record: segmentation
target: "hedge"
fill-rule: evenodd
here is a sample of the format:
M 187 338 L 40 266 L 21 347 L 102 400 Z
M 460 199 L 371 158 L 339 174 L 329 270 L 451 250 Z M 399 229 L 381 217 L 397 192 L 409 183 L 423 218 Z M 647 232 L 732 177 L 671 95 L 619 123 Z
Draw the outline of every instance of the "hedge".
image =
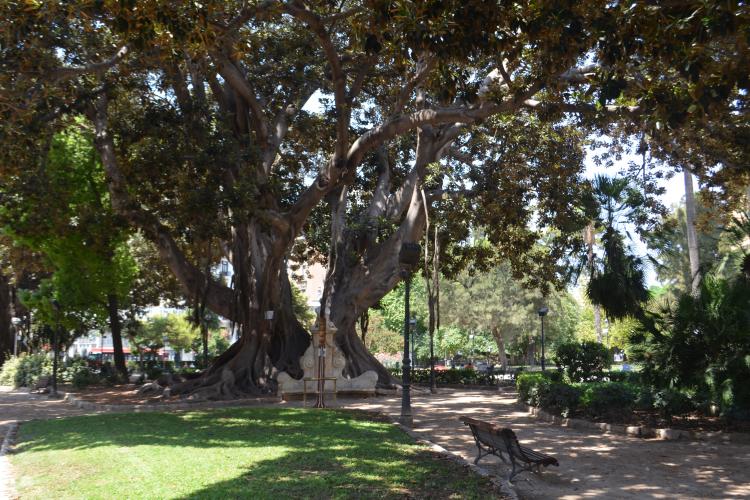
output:
M 518 376 L 517 381 L 518 399 L 522 402 L 567 417 L 578 411 L 595 418 L 618 416 L 631 413 L 635 405 L 637 392 L 632 385 L 619 382 L 587 382 L 576 384 L 570 384 L 564 383 L 560 372 L 546 372 L 542 373 L 525 373 Z
M 496 385 L 495 377 L 485 372 L 480 372 L 470 369 L 450 369 L 448 370 L 435 370 L 435 376 L 436 384 L 441 385 L 485 385 L 489 386 Z M 420 384 L 430 384 L 430 369 L 415 369 L 412 373 L 412 378 L 410 382 Z M 401 369 L 389 369 L 390 373 L 399 380 L 401 377 Z

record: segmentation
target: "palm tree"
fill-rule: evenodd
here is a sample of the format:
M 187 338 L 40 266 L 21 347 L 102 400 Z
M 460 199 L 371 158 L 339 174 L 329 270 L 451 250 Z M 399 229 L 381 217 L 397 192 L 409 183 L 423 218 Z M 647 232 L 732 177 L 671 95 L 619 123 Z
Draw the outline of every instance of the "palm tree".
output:
M 642 260 L 630 252 L 626 247 L 624 237 L 618 229 L 622 222 L 634 214 L 643 201 L 642 195 L 636 189 L 632 188 L 627 178 L 613 178 L 601 175 L 594 178 L 594 194 L 601 208 L 601 213 L 597 224 L 603 231 L 601 237 L 603 256 L 590 266 L 591 275 L 587 290 L 588 297 L 595 306 L 601 306 L 610 319 L 621 319 L 628 316 L 642 316 L 642 305 L 649 297 Z

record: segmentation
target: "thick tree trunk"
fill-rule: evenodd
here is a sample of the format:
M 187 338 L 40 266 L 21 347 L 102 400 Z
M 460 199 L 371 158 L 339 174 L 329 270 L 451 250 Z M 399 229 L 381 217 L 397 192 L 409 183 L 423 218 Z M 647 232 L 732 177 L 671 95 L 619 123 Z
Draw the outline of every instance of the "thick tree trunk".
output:
M 499 359 L 501 365 L 504 370 L 507 369 L 508 362 L 505 350 L 504 338 L 498 327 L 494 326 L 492 329 L 492 334 L 495 341 L 498 347 Z
M 686 229 L 691 276 L 690 287 L 691 292 L 695 297 L 699 294 L 701 278 L 699 250 L 695 226 L 696 212 L 695 198 L 693 186 L 693 176 L 688 167 L 683 167 L 686 204 Z
M 113 345 L 115 368 L 116 372 L 124 379 L 127 379 L 127 369 L 123 349 L 121 325 L 119 315 L 119 302 L 116 294 L 108 294 L 108 309 L 110 328 L 113 341 Z
M 14 350 L 15 335 L 14 326 L 12 323 L 13 299 L 12 287 L 7 277 L 0 274 L 0 366 L 4 363 L 8 356 L 13 354 Z
M 279 289 L 279 300 L 275 308 L 271 303 L 264 301 L 264 307 L 254 307 L 250 302 L 236 303 L 240 313 L 241 337 L 230 348 L 215 359 L 201 377 L 176 385 L 172 389 L 172 394 L 188 394 L 192 397 L 203 399 L 229 399 L 247 395 L 273 394 L 276 390 L 276 375 L 283 370 L 295 378 L 303 377 L 300 359 L 310 344 L 310 335 L 296 318 L 292 305 L 292 291 L 286 272 L 281 271 L 278 277 L 280 284 L 270 287 Z M 274 310 L 273 319 L 266 319 L 265 311 Z
M 369 370 L 375 371 L 378 375 L 378 386 L 383 387 L 393 387 L 393 380 L 391 374 L 374 356 L 366 347 L 356 333 L 355 324 L 348 316 L 342 317 L 332 315 L 332 319 L 338 330 L 335 338 L 338 346 L 341 350 L 347 360 L 347 364 L 343 374 L 352 377 L 356 377 Z

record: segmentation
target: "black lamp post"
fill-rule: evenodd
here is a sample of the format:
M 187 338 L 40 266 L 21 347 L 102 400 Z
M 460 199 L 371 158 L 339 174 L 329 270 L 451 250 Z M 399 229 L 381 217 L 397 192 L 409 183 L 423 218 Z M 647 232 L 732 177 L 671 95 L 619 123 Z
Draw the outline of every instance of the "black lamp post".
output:
M 540 318 L 541 324 L 541 365 L 542 371 L 545 371 L 545 348 L 544 325 L 544 318 L 549 311 L 547 307 L 543 306 L 538 310 L 538 314 Z
M 417 330 L 416 328 L 417 322 L 416 316 L 412 316 L 409 322 L 410 328 L 411 352 L 411 371 L 410 376 L 413 381 L 414 375 L 414 370 L 416 366 L 415 342 Z
M 411 275 L 413 270 L 419 262 L 421 250 L 419 243 L 403 243 L 399 252 L 400 276 L 405 282 L 405 293 L 404 304 L 405 308 L 404 325 L 404 342 L 402 372 L 402 401 L 400 422 L 404 425 L 409 426 L 413 426 L 410 397 L 410 372 L 411 366 L 409 354 L 410 300 L 410 287 Z
M 53 300 L 52 305 L 55 310 L 56 321 L 56 325 L 53 331 L 53 364 L 52 385 L 52 389 L 50 393 L 50 397 L 58 397 L 57 388 L 58 353 L 59 346 L 58 345 L 58 340 L 60 325 L 60 316 L 61 308 L 60 304 L 57 300 Z
M 166 336 L 164 336 L 162 340 L 163 340 L 163 351 L 162 355 L 163 367 L 163 371 L 166 372 L 167 370 L 167 361 L 168 357 L 167 350 L 167 340 L 168 340 Z

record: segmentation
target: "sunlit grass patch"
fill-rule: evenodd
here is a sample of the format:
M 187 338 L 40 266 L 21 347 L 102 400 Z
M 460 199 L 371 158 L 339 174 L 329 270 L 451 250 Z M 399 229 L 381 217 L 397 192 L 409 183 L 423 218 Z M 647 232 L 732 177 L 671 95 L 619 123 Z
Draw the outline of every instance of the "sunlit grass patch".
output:
M 362 416 L 342 411 L 320 410 L 234 408 L 180 413 L 113 414 L 31 422 L 21 426 L 18 445 L 12 459 L 17 478 L 17 487 L 22 498 L 310 498 L 381 498 L 404 497 L 467 498 L 492 496 L 492 488 L 487 481 L 452 463 L 437 458 L 389 423 L 366 420 Z

